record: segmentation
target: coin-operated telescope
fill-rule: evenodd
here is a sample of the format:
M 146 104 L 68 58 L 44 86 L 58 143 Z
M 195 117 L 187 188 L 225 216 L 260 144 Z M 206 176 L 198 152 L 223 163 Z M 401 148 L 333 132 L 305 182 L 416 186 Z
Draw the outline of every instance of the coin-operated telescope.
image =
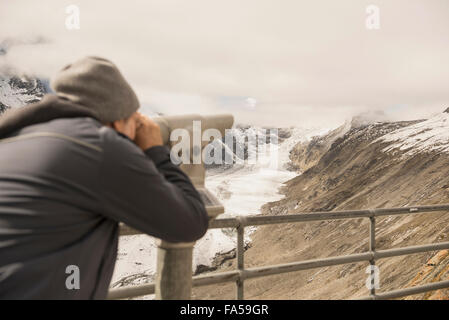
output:
M 190 114 L 188 115 L 183 115 L 159 117 L 153 119 L 160 127 L 164 144 L 170 147 L 171 153 L 172 161 L 179 161 L 180 167 L 190 178 L 202 197 L 210 218 L 214 218 L 225 210 L 216 197 L 207 190 L 204 185 L 205 179 L 204 155 L 203 154 L 204 148 L 215 138 L 225 137 L 225 130 L 232 127 L 234 120 L 233 116 L 229 114 L 203 116 L 196 114 Z
M 228 114 L 205 116 L 191 114 L 189 115 L 169 116 L 153 118 L 155 122 L 159 124 L 164 144 L 170 147 L 172 161 L 180 161 L 180 167 L 190 178 L 203 198 L 210 220 L 224 212 L 224 207 L 212 193 L 205 188 L 205 169 L 202 155 L 205 148 L 214 138 L 220 138 L 225 136 L 225 130 L 231 128 L 234 121 L 233 116 Z M 156 282 L 156 299 L 190 299 L 192 284 L 192 256 L 194 243 L 171 243 L 160 240 L 158 246 L 158 256 Z

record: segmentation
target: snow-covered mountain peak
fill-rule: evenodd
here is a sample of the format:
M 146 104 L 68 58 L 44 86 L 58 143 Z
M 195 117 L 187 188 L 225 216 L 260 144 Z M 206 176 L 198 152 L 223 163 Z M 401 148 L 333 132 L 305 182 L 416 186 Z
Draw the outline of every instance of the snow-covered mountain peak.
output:
M 394 131 L 387 134 L 375 140 L 374 142 L 392 142 L 382 151 L 387 152 L 394 150 L 399 150 L 403 152 L 405 156 L 413 155 L 422 152 L 449 152 L 449 113 L 447 111 L 436 115 L 428 119 Z

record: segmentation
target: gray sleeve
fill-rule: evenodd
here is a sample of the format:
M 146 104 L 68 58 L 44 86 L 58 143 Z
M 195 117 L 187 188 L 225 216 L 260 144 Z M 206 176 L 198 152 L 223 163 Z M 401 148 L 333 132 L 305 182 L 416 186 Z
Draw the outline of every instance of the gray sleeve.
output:
M 208 227 L 208 216 L 204 205 L 199 194 L 192 184 L 189 178 L 175 165 L 171 162 L 168 148 L 164 146 L 153 147 L 143 152 L 130 140 L 117 134 L 111 130 L 106 130 L 103 137 L 104 141 L 103 162 L 100 170 L 101 200 L 105 216 L 128 225 L 149 235 L 171 242 L 188 242 L 197 240 L 204 235 Z

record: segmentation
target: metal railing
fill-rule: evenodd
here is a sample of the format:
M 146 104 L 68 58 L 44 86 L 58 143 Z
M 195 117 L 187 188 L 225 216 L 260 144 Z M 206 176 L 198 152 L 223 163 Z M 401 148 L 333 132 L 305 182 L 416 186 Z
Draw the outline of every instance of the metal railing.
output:
M 192 277 L 192 286 L 195 287 L 230 282 L 236 282 L 236 299 L 244 299 L 244 281 L 249 279 L 291 272 L 367 261 L 372 266 L 376 266 L 376 261 L 380 259 L 446 249 L 449 249 L 449 242 L 444 242 L 390 249 L 376 250 L 376 217 L 381 216 L 449 211 L 449 204 L 436 205 L 358 210 L 323 212 L 314 212 L 284 215 L 252 216 L 218 219 L 210 221 L 209 229 L 222 228 L 237 228 L 237 270 L 201 275 Z M 244 268 L 244 227 L 274 224 L 349 219 L 354 218 L 368 218 L 370 222 L 369 247 L 369 252 L 319 259 L 315 259 L 283 264 L 260 267 Z M 371 285 L 370 295 L 361 299 L 386 299 L 397 298 L 445 288 L 449 288 L 449 280 L 376 294 L 375 286 Z M 109 299 L 120 299 L 152 294 L 155 293 L 155 283 L 126 287 L 110 290 Z M 121 226 L 121 235 L 128 235 L 141 233 L 125 226 Z M 370 279 L 374 280 L 374 274 Z

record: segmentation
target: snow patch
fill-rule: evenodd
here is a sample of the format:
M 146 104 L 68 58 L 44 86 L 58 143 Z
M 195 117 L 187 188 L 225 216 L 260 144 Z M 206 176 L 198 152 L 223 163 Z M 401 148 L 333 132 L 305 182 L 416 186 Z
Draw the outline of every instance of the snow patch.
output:
M 432 151 L 448 153 L 449 151 L 449 113 L 441 113 L 427 120 L 399 129 L 385 135 L 372 142 L 388 142 L 392 143 L 381 151 L 388 152 L 397 149 L 404 152 L 402 156 L 408 156 L 423 152 L 432 152 Z

